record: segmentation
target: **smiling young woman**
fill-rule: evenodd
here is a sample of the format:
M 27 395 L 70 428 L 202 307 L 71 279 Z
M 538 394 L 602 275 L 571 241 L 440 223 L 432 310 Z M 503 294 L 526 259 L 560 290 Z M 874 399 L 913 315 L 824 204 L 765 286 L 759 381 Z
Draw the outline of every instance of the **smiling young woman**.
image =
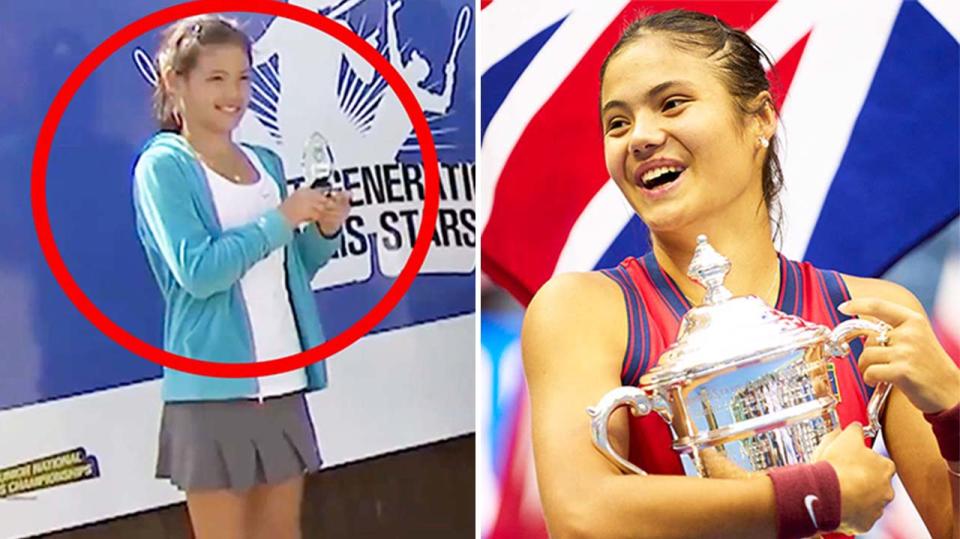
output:
M 895 467 L 933 537 L 958 537 L 957 426 L 960 372 L 939 345 L 917 300 L 907 290 L 888 282 L 843 275 L 784 258 L 775 248 L 777 195 L 782 185 L 776 138 L 778 117 L 761 60 L 765 57 L 749 36 L 708 15 L 677 10 L 641 18 L 628 27 L 603 64 L 600 76 L 600 108 L 606 167 L 623 195 L 651 232 L 652 252 L 641 259 L 629 258 L 612 270 L 557 275 L 538 292 L 528 308 L 523 327 L 523 355 L 532 408 L 533 442 L 541 497 L 551 534 L 558 537 L 804 537 L 821 533 L 859 533 L 870 529 L 892 497 L 890 482 Z M 684 477 L 665 425 L 656 417 L 629 418 L 622 410 L 610 420 L 610 437 L 615 449 L 651 475 L 623 475 L 592 447 L 585 409 L 614 387 L 634 384 L 672 340 L 683 312 L 702 301 L 704 291 L 684 275 L 701 233 L 733 263 L 724 285 L 736 295 L 755 295 L 783 311 L 832 328 L 849 314 L 875 317 L 893 326 L 888 343 L 867 342 L 859 358 L 837 362 L 838 385 L 844 396 L 838 409 L 843 431 L 828 437 L 819 449 L 819 462 L 768 474 L 747 475 L 729 467 L 708 478 Z M 891 461 L 865 447 L 860 425 L 866 422 L 867 386 L 886 381 L 894 386 L 882 424 Z M 838 503 L 803 504 L 814 493 Z
M 254 362 L 290 356 L 321 344 L 324 338 L 309 280 L 329 260 L 339 243 L 340 230 L 349 210 L 349 195 L 302 189 L 288 196 L 281 160 L 267 148 L 235 143 L 232 135 L 250 100 L 250 40 L 234 23 L 219 16 L 207 15 L 181 21 L 167 29 L 157 58 L 160 77 L 154 96 L 154 107 L 161 130 L 148 141 L 139 155 L 134 174 L 134 194 L 138 233 L 164 301 L 164 349 L 174 353 L 207 361 Z M 164 369 L 162 417 L 156 474 L 185 491 L 194 532 L 199 539 L 222 537 L 300 537 L 300 510 L 304 474 L 320 469 L 321 459 L 304 393 L 326 387 L 325 364 L 317 363 L 302 369 L 260 378 L 215 378 Z

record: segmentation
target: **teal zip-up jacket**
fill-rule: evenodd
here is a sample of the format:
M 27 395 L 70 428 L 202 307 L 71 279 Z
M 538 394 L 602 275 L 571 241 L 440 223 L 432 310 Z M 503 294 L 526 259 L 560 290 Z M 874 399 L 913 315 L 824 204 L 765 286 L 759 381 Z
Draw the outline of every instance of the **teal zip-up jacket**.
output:
M 255 222 L 225 231 L 221 228 L 204 172 L 185 138 L 175 133 L 161 131 L 146 143 L 135 165 L 133 194 L 138 234 L 164 301 L 164 350 L 191 358 L 229 363 L 253 362 L 256 358 L 248 313 L 239 285 L 240 279 L 251 267 L 277 248 L 284 248 L 286 283 L 303 351 L 315 347 L 325 341 L 310 283 L 311 278 L 330 258 L 340 243 L 339 235 L 326 239 L 313 224 L 302 231 L 293 228 L 277 208 L 267 212 Z M 257 378 L 222 378 L 196 375 L 164 367 L 162 392 L 164 401 L 227 400 L 259 394 Z M 265 148 L 250 145 L 271 177 L 260 181 L 276 181 L 282 198 L 286 197 L 282 162 L 276 154 Z M 308 390 L 322 389 L 327 385 L 326 364 L 321 361 L 306 367 Z

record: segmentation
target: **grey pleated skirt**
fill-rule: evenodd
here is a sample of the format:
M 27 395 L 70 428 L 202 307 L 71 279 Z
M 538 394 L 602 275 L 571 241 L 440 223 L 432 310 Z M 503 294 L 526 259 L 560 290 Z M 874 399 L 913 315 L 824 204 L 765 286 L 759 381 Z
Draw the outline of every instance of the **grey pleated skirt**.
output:
M 257 400 L 170 402 L 164 404 L 160 430 L 156 477 L 166 479 L 182 490 L 227 489 L 241 491 L 258 484 L 273 484 L 320 469 L 322 463 L 304 393 L 298 392 L 287 395 Z

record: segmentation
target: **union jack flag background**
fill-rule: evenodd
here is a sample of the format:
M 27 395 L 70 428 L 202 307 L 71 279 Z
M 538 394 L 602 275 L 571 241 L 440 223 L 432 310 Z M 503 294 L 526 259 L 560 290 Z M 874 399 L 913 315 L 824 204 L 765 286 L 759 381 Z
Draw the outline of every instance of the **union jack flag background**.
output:
M 781 196 L 785 225 L 778 248 L 785 256 L 854 275 L 884 277 L 904 284 L 923 301 L 945 348 L 957 360 L 960 338 L 960 276 L 957 215 L 960 208 L 960 90 L 960 3 L 952 0 L 882 0 L 747 2 L 653 2 L 549 0 L 494 0 L 481 2 L 480 26 L 481 114 L 481 266 L 488 283 L 483 294 L 479 383 L 479 515 L 484 538 L 546 537 L 535 483 L 525 388 L 517 338 L 522 309 L 510 306 L 494 289 L 501 286 L 523 306 L 554 273 L 611 267 L 627 256 L 641 256 L 647 249 L 647 231 L 610 179 L 604 166 L 598 109 L 600 64 L 627 24 L 639 14 L 678 8 L 694 9 L 716 16 L 751 35 L 773 58 L 773 89 L 781 114 L 781 156 L 786 184 Z M 923 537 L 927 534 L 902 488 L 868 538 Z

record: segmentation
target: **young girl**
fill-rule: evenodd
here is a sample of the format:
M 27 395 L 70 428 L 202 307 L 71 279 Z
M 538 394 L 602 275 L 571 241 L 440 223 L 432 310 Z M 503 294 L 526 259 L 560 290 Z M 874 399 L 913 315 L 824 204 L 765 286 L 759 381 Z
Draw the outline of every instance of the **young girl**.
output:
M 349 195 L 302 189 L 287 197 L 281 160 L 268 149 L 233 142 L 232 133 L 247 107 L 250 93 L 250 40 L 231 22 L 214 15 L 183 20 L 166 30 L 157 58 L 160 77 L 153 103 L 162 130 L 145 144 L 135 168 L 135 203 L 138 233 L 165 302 L 164 349 L 177 354 L 210 361 L 251 362 L 289 356 L 319 345 L 324 339 L 309 282 L 316 271 L 326 263 L 339 243 L 340 229 L 349 211 Z M 164 369 L 163 388 L 164 405 L 156 474 L 185 491 L 194 532 L 199 539 L 250 537 L 299 538 L 303 474 L 319 469 L 321 461 L 304 393 L 326 387 L 326 372 L 323 362 L 292 371 L 262 378 L 216 378 Z
M 671 11 L 639 19 L 628 28 L 608 56 L 600 73 L 600 107 L 606 165 L 612 178 L 651 232 L 652 253 L 641 259 L 630 258 L 610 271 L 557 275 L 540 290 L 528 307 L 523 329 L 523 355 L 532 408 L 533 441 L 540 492 L 550 531 L 554 537 L 802 537 L 828 532 L 855 533 L 868 531 L 892 497 L 890 480 L 895 468 L 934 538 L 958 537 L 958 409 L 960 372 L 938 343 L 918 302 L 909 291 L 889 282 L 842 275 L 785 259 L 774 247 L 770 213 L 782 184 L 776 151 L 777 116 L 756 43 L 713 17 L 686 11 Z M 850 315 L 870 316 L 892 325 L 887 343 L 868 342 L 857 360 L 836 362 L 842 399 L 839 413 L 844 430 L 825 439 L 818 450 L 818 463 L 750 475 L 713 454 L 710 479 L 684 476 L 667 427 L 656 414 L 631 419 L 622 409 L 610 419 L 610 439 L 616 449 L 651 475 L 623 475 L 592 446 L 586 409 L 613 388 L 636 383 L 674 338 L 683 312 L 702 301 L 704 290 L 685 276 L 699 233 L 733 263 L 724 285 L 735 295 L 756 295 L 779 309 L 831 327 Z M 883 380 L 893 385 L 882 426 L 892 462 L 867 448 L 862 437 L 867 389 Z

